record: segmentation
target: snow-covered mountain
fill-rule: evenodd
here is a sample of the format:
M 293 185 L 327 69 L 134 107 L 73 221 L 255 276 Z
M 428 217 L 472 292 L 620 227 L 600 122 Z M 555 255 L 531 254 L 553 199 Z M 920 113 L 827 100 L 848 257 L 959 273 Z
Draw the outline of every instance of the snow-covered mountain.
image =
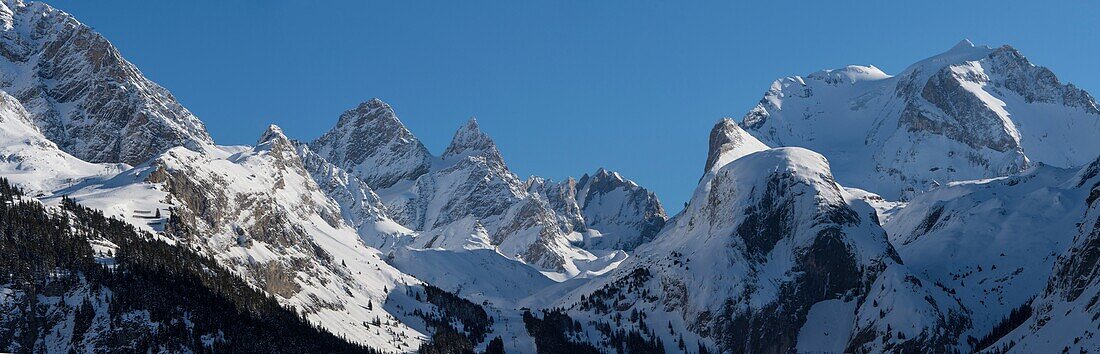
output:
M 968 351 L 1032 353 L 1062 351 L 1077 352 L 1097 346 L 1093 334 L 1097 324 L 1092 303 L 1097 292 L 1095 266 L 1097 214 L 1096 201 L 1100 195 L 1098 174 L 1100 163 L 1099 159 L 1081 168 L 1065 169 L 1040 164 L 1018 174 L 994 179 L 952 183 L 919 196 L 891 217 L 886 227 L 902 258 L 913 271 L 944 289 L 949 289 L 950 295 L 964 310 L 969 326 L 959 338 L 958 349 Z
M 240 308 L 270 303 L 281 318 L 263 324 L 297 326 L 294 335 L 312 336 L 337 349 L 345 340 L 389 352 L 412 352 L 422 344 L 483 351 L 493 335 L 505 338 L 508 352 L 560 351 L 697 352 L 1073 352 L 1095 349 L 1100 289 L 1100 110 L 1092 96 L 1031 63 L 1012 47 L 977 47 L 967 41 L 891 76 L 872 66 L 855 66 L 780 79 L 740 122 L 727 118 L 714 124 L 702 176 L 685 210 L 670 218 L 653 192 L 607 168 L 559 182 L 536 176 L 523 180 L 510 170 L 494 140 L 472 118 L 457 130 L 446 150 L 434 156 L 381 100 L 373 99 L 343 113 L 330 131 L 310 142 L 295 141 L 271 125 L 253 146 L 216 146 L 198 119 L 126 61 L 108 41 L 67 14 L 40 3 L 0 0 L 0 176 L 25 192 L 0 184 L 8 217 L 42 220 L 53 240 L 77 239 L 79 244 L 57 244 L 75 259 L 117 274 L 121 256 L 140 237 L 157 244 L 157 256 L 194 265 L 156 284 L 203 280 L 186 285 L 201 293 L 226 294 L 226 287 L 249 288 L 217 301 Z M 106 340 L 111 335 L 148 339 L 200 317 L 203 329 L 182 328 L 192 339 L 158 348 L 218 347 L 216 314 L 196 314 L 194 303 L 168 311 L 147 299 L 120 303 L 109 293 L 135 290 L 91 276 L 86 264 L 34 263 L 55 256 L 48 247 L 30 247 L 31 235 L 7 232 L 0 246 L 19 257 L 0 257 L 9 277 L 0 280 L 0 349 L 42 348 L 46 351 L 75 347 L 105 351 L 139 348 Z M 127 247 L 109 239 L 115 231 L 129 235 Z M 137 227 L 104 220 L 80 204 Z M 148 308 L 171 314 L 158 319 Z M 29 259 L 19 248 L 36 251 Z
M 203 151 L 173 148 L 149 162 L 109 179 L 89 181 L 60 192 L 78 202 L 155 231 L 204 255 L 209 255 L 253 285 L 300 311 L 308 319 L 333 333 L 378 349 L 398 350 L 416 346 L 426 338 L 422 323 L 415 329 L 400 321 L 393 321 L 381 330 L 362 325 L 363 321 L 377 317 L 391 319 L 408 316 L 386 304 L 410 302 L 404 291 L 406 285 L 417 285 L 419 281 L 389 266 L 378 251 L 364 245 L 356 231 L 343 221 L 340 204 L 328 198 L 303 165 L 298 148 L 277 126 L 271 126 L 260 138 L 255 147 L 231 147 L 209 146 Z
M 652 327 L 669 351 L 686 348 L 708 347 L 722 352 L 857 351 L 875 352 L 913 349 L 940 351 L 948 349 L 957 333 L 951 317 L 959 310 L 943 291 L 921 281 L 906 268 L 879 225 L 874 209 L 836 184 L 824 156 L 801 148 L 767 149 L 725 119 L 714 127 L 710 161 L 730 161 L 724 165 L 715 164 L 701 182 L 684 212 L 673 218 L 654 241 L 638 248 L 635 255 L 609 275 L 584 285 L 559 302 L 577 317 L 597 321 L 630 313 L 646 313 L 640 317 L 632 315 L 626 327 L 643 331 Z
M 118 162 L 137 165 L 172 147 L 181 145 L 193 148 L 212 142 L 201 121 L 178 103 L 169 92 L 146 78 L 103 37 L 68 14 L 38 2 L 25 3 L 20 0 L 4 0 L 0 6 L 0 88 L 21 101 L 42 133 L 68 153 L 88 162 Z
M 1100 112 L 1092 95 L 1070 84 L 1064 84 L 1047 68 L 1035 66 L 1014 48 L 1005 46 L 996 49 L 974 45 L 964 40 L 946 52 L 915 63 L 896 75 L 889 75 L 873 66 L 853 66 L 780 79 L 774 82 L 758 105 L 745 115 L 741 123 L 744 128 L 769 146 L 800 146 L 820 152 L 830 160 L 840 182 L 846 185 L 874 192 L 891 200 L 903 199 L 951 181 L 998 177 L 1018 172 L 1039 162 L 1058 167 L 1075 167 L 1090 162 L 1100 151 Z
M 550 207 L 544 199 L 528 194 L 519 178 L 508 169 L 493 141 L 479 129 L 476 120 L 471 119 L 455 133 L 451 143 L 440 158 L 434 160 L 430 172 L 419 177 L 407 189 L 393 188 L 383 193 L 396 221 L 433 236 L 417 246 L 429 248 L 445 245 L 459 245 L 467 240 L 467 235 L 479 234 L 472 227 L 484 228 L 489 246 L 499 249 L 504 254 L 548 270 L 563 271 L 574 274 L 578 272 L 570 260 L 576 258 L 593 258 L 584 251 L 572 246 Z M 435 233 L 431 231 L 447 229 L 461 226 L 460 232 Z M 447 236 L 460 237 L 456 241 Z
M 572 178 L 556 183 L 534 175 L 525 182 L 529 193 L 537 193 L 547 200 L 558 216 L 561 224 L 568 232 L 578 232 L 584 234 L 583 244 L 586 249 L 622 250 L 629 251 L 651 240 L 663 228 L 668 217 L 654 193 L 623 177 L 619 173 L 600 168 L 593 175 L 584 174 L 579 181 Z
M 455 250 L 492 249 L 505 256 L 568 278 L 603 268 L 606 259 L 620 259 L 622 255 L 606 258 L 606 253 L 621 249 L 631 249 L 654 235 L 667 217 L 653 193 L 607 170 L 582 179 L 581 185 L 568 181 L 561 184 L 534 177 L 525 182 L 509 170 L 495 143 L 472 118 L 456 132 L 450 144 L 439 157 L 431 156 L 399 120 L 388 105 L 376 98 L 341 116 L 334 128 L 309 145 L 325 160 L 376 189 L 390 219 L 419 233 L 403 239 L 366 237 L 368 243 L 384 249 L 390 246 Z
M 2 89 L 17 96 L 1 96 L 5 177 L 56 205 L 63 195 L 154 233 L 160 240 L 184 246 L 201 257 L 211 257 L 255 288 L 269 294 L 328 331 L 376 349 L 406 351 L 425 341 L 435 325 L 421 316 L 434 310 L 412 299 L 420 281 L 384 263 L 380 249 L 387 250 L 389 260 L 452 289 L 506 290 L 510 297 L 517 293 L 485 275 L 508 268 L 506 279 L 531 279 L 528 289 L 538 290 L 553 282 L 537 270 L 554 270 L 566 277 L 597 273 L 625 258 L 625 252 L 609 250 L 595 254 L 583 249 L 581 233 L 563 225 L 544 197 L 533 192 L 508 169 L 494 143 L 472 122 L 459 132 L 441 157 L 432 156 L 383 102 L 373 99 L 342 115 L 333 131 L 309 144 L 296 143 L 272 126 L 254 146 L 215 146 L 200 123 L 165 90 L 143 77 L 108 41 L 67 14 L 43 4 L 5 1 L 0 8 L 3 31 Z M 638 240 L 654 234 L 666 217 L 653 194 L 610 172 L 612 186 L 594 192 L 589 218 L 601 221 L 617 238 Z M 446 273 L 418 266 L 436 258 L 438 264 L 482 263 L 482 275 L 448 280 Z M 644 214 L 641 219 L 617 221 L 616 209 Z M 606 193 L 623 198 L 623 206 L 610 205 Z M 469 287 L 466 281 L 493 280 L 485 287 Z M 363 324 L 379 317 L 384 324 Z
M 520 180 L 508 170 L 501 155 L 490 137 L 481 132 L 475 120 L 471 119 L 455 133 L 454 137 L 441 158 L 432 160 L 439 163 L 423 178 L 418 178 L 408 190 L 402 190 L 395 196 L 389 198 L 395 217 L 404 224 L 418 230 L 433 229 L 468 216 L 481 220 L 504 214 L 508 208 L 526 195 Z

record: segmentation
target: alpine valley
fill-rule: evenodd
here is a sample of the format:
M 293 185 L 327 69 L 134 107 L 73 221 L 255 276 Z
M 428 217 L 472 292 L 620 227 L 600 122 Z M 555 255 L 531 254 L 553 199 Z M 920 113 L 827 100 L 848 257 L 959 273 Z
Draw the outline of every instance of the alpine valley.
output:
M 217 145 L 201 122 L 164 88 L 149 80 L 106 39 L 65 12 L 39 2 L 0 1 L 0 351 L 26 353 L 190 352 L 655 353 L 1083 353 L 1100 347 L 1100 108 L 1091 94 L 1063 81 L 1010 46 L 990 48 L 965 41 L 892 75 L 872 66 L 854 66 L 777 79 L 742 119 L 719 119 L 710 133 L 705 167 L 683 173 L 700 177 L 684 210 L 669 216 L 654 192 L 604 167 L 561 181 L 513 174 L 493 139 L 472 118 L 459 128 L 444 151 L 434 154 L 404 125 L 391 105 L 372 98 L 342 113 L 332 128 L 313 141 L 299 141 L 276 125 L 257 132 L 254 146 Z

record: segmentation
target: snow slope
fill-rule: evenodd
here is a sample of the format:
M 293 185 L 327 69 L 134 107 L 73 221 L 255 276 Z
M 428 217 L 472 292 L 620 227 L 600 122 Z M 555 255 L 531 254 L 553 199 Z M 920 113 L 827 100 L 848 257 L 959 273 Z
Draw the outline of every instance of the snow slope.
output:
M 989 351 L 1020 353 L 1055 352 L 1088 352 L 1100 346 L 1100 339 L 1096 335 L 1100 320 L 1100 309 L 1096 306 L 1100 293 L 1100 221 L 1100 158 L 1080 170 L 1066 186 L 1077 188 L 1087 193 L 1076 195 L 1083 198 L 1074 201 L 1083 203 L 1087 207 L 1067 252 L 1059 256 L 1053 268 L 1053 274 L 1043 290 L 1031 304 L 1032 314 L 1027 320 L 990 347 Z
M 1053 270 L 1056 259 L 1068 249 L 1087 206 L 1084 201 L 1089 191 L 1073 184 L 1076 170 L 1064 169 L 1040 164 L 1020 174 L 988 180 L 952 183 L 916 197 L 892 217 L 885 227 L 903 260 L 915 272 L 939 286 L 951 290 L 951 296 L 965 308 L 972 324 L 963 337 L 981 338 L 1013 310 L 1041 294 Z M 960 343 L 961 347 L 974 343 Z
M 51 141 L 45 138 L 32 122 L 29 115 L 18 100 L 4 92 L 0 91 L 0 174 L 28 191 L 30 196 L 47 194 L 59 188 L 75 183 L 84 178 L 92 176 L 113 174 L 127 167 L 123 165 L 87 163 L 62 151 Z

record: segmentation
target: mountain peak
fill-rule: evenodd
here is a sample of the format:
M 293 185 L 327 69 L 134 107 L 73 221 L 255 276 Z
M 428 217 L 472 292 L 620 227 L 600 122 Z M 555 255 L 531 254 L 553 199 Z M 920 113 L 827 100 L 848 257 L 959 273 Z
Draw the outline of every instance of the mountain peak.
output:
M 480 129 L 476 119 L 476 117 L 470 117 L 465 124 L 461 129 L 467 131 L 481 132 L 480 131 Z
M 809 74 L 806 78 L 821 80 L 832 85 L 845 84 L 853 84 L 863 81 L 870 81 L 886 79 L 892 77 L 873 65 L 866 66 L 858 65 L 849 65 L 843 68 L 824 70 Z
M 586 173 L 576 182 L 580 189 L 588 189 L 594 186 L 603 186 L 595 188 L 607 191 L 620 187 L 635 188 L 641 187 L 637 183 L 624 177 L 620 173 L 600 167 L 595 173 L 591 174 Z
M 285 141 L 289 141 L 282 129 L 278 126 L 274 124 L 270 124 L 263 134 L 261 136 L 256 145 L 261 145 L 272 142 L 276 140 Z
M 465 156 L 480 155 L 494 158 L 500 160 L 500 154 L 492 138 L 480 130 L 476 118 L 471 117 L 455 134 L 450 144 L 441 157 L 445 159 L 457 156 Z
M 950 52 L 969 49 L 973 48 L 976 46 L 968 39 L 963 38 L 960 42 L 959 42 L 952 47 L 948 52 Z
M 709 150 L 704 172 L 709 173 L 719 169 L 726 164 L 751 153 L 768 149 L 768 146 L 761 142 L 744 130 L 731 118 L 726 117 L 718 121 L 712 129 L 709 139 Z
M 1051 70 L 1033 64 L 1015 49 L 1008 46 L 993 48 L 963 40 L 947 51 L 920 60 L 890 79 L 864 82 L 860 85 L 823 85 L 817 82 L 786 80 L 772 86 L 742 120 L 741 127 L 771 146 L 797 146 L 809 148 L 833 159 L 837 177 L 852 187 L 873 191 L 889 199 L 907 198 L 948 181 L 991 178 L 1013 173 L 1038 162 L 1064 168 L 1083 165 L 1095 158 L 1100 145 L 1095 137 L 1100 130 L 1100 110 L 1090 94 L 1072 85 L 1061 82 Z M 723 141 L 713 141 L 711 149 L 723 146 Z M 716 128 L 714 138 L 722 139 L 720 129 Z M 708 163 L 707 172 L 714 171 L 714 164 Z M 891 171 L 879 177 L 875 171 Z M 985 162 L 974 165 L 974 158 Z M 867 161 L 875 161 L 870 170 Z
M 286 157 L 295 154 L 296 147 L 294 143 L 286 136 L 281 128 L 274 124 L 270 124 L 258 140 L 254 151 L 269 151 L 277 156 Z
M 612 181 L 621 184 L 636 185 L 635 183 L 622 177 L 622 175 L 617 172 L 606 169 L 607 168 L 600 167 L 591 178 L 597 181 Z
M 290 139 L 285 135 L 280 127 L 271 123 L 258 140 L 253 152 L 261 155 L 265 155 L 271 158 L 278 168 L 285 168 L 289 167 L 297 169 L 303 168 L 302 162 L 297 150 L 297 144 Z M 304 175 L 305 171 L 298 171 Z
M 373 188 L 385 189 L 402 180 L 413 180 L 426 173 L 430 168 L 432 156 L 423 145 L 399 119 L 390 105 L 377 98 L 373 98 L 342 113 L 336 125 L 326 133 L 309 144 L 311 149 L 328 161 L 357 177 Z
M 379 98 L 375 97 L 361 103 L 357 106 L 355 110 L 369 112 L 379 110 L 383 110 L 391 112 L 393 111 L 391 106 L 387 103 Z
M 975 61 L 987 57 L 994 49 L 984 45 L 975 45 L 968 40 L 964 39 L 946 51 L 917 62 L 906 68 L 899 76 L 904 76 L 911 75 L 915 73 L 925 77 L 933 74 L 944 67 L 969 61 Z
M 397 120 L 396 115 L 390 105 L 378 98 L 372 98 L 359 104 L 354 108 L 346 111 L 342 113 L 337 124 L 337 128 L 343 127 L 360 126 L 364 124 L 369 120 L 376 119 Z

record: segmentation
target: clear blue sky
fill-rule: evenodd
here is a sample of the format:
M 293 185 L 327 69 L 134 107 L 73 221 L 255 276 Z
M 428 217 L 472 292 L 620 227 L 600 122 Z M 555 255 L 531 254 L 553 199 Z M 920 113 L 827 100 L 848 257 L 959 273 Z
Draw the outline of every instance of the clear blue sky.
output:
M 151 79 L 171 90 L 182 103 L 202 119 L 220 144 L 252 144 L 269 123 L 280 124 L 291 137 L 309 141 L 332 127 L 341 112 L 374 96 L 389 102 L 412 131 L 437 155 L 445 148 L 455 130 L 470 116 L 477 116 L 483 129 L 495 138 L 511 168 L 522 177 L 535 174 L 558 179 L 608 167 L 656 191 L 671 211 L 678 211 L 690 195 L 702 171 L 710 126 L 724 115 L 739 118 L 753 106 L 774 79 L 852 64 L 873 64 L 892 74 L 913 62 L 945 50 L 963 38 L 991 46 L 1011 43 L 1036 63 L 1050 67 L 1060 78 L 1100 94 L 1100 28 L 1095 17 L 1100 11 L 1097 2 L 931 2 L 904 5 L 883 1 L 830 3 L 787 1 L 716 2 L 592 1 L 333 1 L 57 1 L 49 2 L 99 30 Z

